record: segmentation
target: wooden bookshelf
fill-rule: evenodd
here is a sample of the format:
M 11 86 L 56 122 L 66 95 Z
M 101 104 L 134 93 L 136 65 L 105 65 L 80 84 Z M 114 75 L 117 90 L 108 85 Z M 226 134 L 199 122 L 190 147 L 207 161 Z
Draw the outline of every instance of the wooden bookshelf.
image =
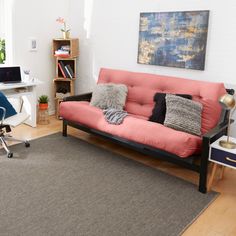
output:
M 76 74 L 77 72 L 76 68 L 77 62 L 77 58 L 66 58 L 56 57 L 56 77 L 63 78 L 67 78 L 71 79 L 76 78 Z M 70 66 L 70 67 L 73 72 L 73 76 L 71 77 L 68 75 L 68 72 L 65 73 L 67 73 L 64 77 L 63 74 L 63 73 L 60 68 L 60 63 L 63 63 L 64 67 L 66 66 Z
M 54 93 L 56 113 L 57 118 L 59 118 L 59 105 L 63 98 L 62 96 L 71 96 L 75 94 L 75 81 L 77 78 L 77 58 L 79 55 L 79 39 L 74 38 L 72 39 L 53 39 L 52 46 L 52 53 L 55 59 L 55 76 L 53 80 L 54 88 Z
M 55 57 L 55 51 L 56 51 L 62 47 L 62 46 L 69 45 L 70 47 L 70 51 L 69 58 L 75 58 L 79 56 L 79 39 L 75 38 L 69 39 L 62 39 L 58 38 L 60 39 L 53 39 L 53 54 Z M 65 59 L 64 57 L 63 59 Z
M 61 81 L 71 81 L 72 79 L 72 81 L 77 79 L 75 78 L 71 78 L 73 79 L 66 78 L 66 79 L 62 77 L 58 77 L 53 79 L 54 82 Z

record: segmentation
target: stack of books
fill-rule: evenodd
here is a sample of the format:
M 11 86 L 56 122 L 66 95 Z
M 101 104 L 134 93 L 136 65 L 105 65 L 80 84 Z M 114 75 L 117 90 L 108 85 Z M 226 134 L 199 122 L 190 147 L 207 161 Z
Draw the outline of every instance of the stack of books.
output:
M 71 64 L 64 64 L 64 63 L 63 61 L 59 61 L 58 64 L 59 69 L 61 72 L 64 78 L 70 78 L 70 79 L 74 78 L 75 74 L 74 76 L 74 72 L 70 65 Z
M 58 57 L 70 57 L 70 45 L 64 45 L 62 46 L 56 50 L 54 55 Z

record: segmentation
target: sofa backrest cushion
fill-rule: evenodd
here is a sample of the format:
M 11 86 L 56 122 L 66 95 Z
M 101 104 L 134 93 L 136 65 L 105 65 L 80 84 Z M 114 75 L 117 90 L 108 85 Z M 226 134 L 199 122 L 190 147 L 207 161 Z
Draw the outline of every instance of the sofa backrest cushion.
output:
M 128 113 L 148 118 L 151 116 L 154 105 L 153 96 L 158 92 L 162 93 L 179 94 L 190 94 L 200 102 L 209 100 L 212 103 L 217 104 L 217 108 L 221 109 L 218 103 L 219 97 L 226 93 L 226 91 L 223 83 L 208 82 L 174 77 L 137 72 L 131 72 L 127 71 L 102 68 L 99 75 L 98 83 L 108 83 L 125 84 L 128 88 L 128 95 L 126 101 L 125 109 Z M 208 114 L 210 119 L 214 121 L 213 123 L 217 123 L 219 119 L 219 114 L 221 110 L 219 110 L 216 117 L 215 114 Z M 205 127 L 205 124 L 202 123 L 202 127 L 204 131 L 208 130 L 214 126 L 210 127 L 209 125 Z M 203 108 L 203 114 L 204 112 L 204 106 Z
M 211 129 L 216 126 L 220 118 L 222 108 L 218 101 L 214 101 L 210 99 L 200 99 L 197 97 L 193 97 L 193 100 L 196 101 L 200 102 L 203 106 L 202 114 L 201 119 L 202 122 L 201 127 L 201 133 L 203 134 L 210 130 Z

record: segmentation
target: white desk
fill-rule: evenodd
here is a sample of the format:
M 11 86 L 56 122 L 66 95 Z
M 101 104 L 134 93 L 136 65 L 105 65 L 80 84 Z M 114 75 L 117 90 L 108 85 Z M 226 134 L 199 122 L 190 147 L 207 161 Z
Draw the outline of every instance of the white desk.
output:
M 9 99 L 14 98 L 20 98 L 20 97 L 24 100 L 23 111 L 29 114 L 30 116 L 26 121 L 25 123 L 33 127 L 36 127 L 36 121 L 37 113 L 36 109 L 37 105 L 36 88 L 37 85 L 42 84 L 42 82 L 37 80 L 33 82 L 26 82 L 19 84 L 6 84 L 0 83 L 0 91 L 2 91 Z M 25 91 L 18 91 L 18 89 L 23 89 L 23 87 Z

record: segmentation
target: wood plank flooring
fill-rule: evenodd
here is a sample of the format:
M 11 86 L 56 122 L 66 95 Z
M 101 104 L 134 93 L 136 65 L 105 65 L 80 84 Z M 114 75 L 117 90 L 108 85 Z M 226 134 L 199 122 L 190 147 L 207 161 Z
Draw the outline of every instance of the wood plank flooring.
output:
M 220 181 L 214 180 L 212 189 L 221 193 L 220 195 L 183 234 L 185 236 L 236 236 L 236 171 L 228 168 L 226 168 L 223 180 Z M 197 184 L 198 180 L 198 175 L 195 173 L 172 164 L 160 161 L 154 158 L 146 156 L 131 150 L 112 143 L 105 140 L 86 133 L 73 128 L 69 128 L 68 134 L 75 136 L 106 149 L 108 149 L 121 154 L 127 157 L 143 163 L 146 165 L 156 168 L 194 183 Z M 37 128 L 33 128 L 26 125 L 22 125 L 14 129 L 13 135 L 20 138 L 33 139 L 61 131 L 61 121 L 52 116 L 49 125 L 38 125 Z

